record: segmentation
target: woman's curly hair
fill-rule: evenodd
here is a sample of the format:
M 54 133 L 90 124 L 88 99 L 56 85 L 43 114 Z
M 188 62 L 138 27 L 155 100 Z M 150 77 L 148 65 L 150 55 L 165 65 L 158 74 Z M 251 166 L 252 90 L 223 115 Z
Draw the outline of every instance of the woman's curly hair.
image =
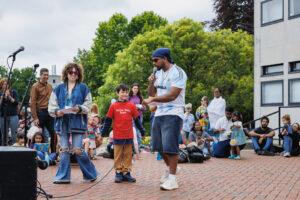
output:
M 67 82 L 68 80 L 68 72 L 73 69 L 73 68 L 77 70 L 78 74 L 78 78 L 77 80 L 78 82 L 82 82 L 83 81 L 83 77 L 84 71 L 82 65 L 78 63 L 68 63 L 64 68 L 62 72 L 62 80 L 63 82 Z

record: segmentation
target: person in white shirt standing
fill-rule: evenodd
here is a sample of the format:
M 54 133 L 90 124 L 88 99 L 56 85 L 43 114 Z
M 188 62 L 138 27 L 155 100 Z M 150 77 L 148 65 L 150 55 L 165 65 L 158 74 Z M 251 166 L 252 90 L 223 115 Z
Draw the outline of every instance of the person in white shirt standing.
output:
M 214 98 L 210 103 L 208 106 L 207 111 L 208 109 L 208 114 L 210 122 L 210 128 L 213 129 L 215 128 L 217 121 L 221 118 L 225 116 L 226 101 L 222 97 L 221 91 L 219 88 L 215 88 L 214 91 Z
M 151 104 L 156 104 L 157 108 L 152 127 L 152 139 L 153 151 L 158 151 L 166 163 L 166 170 L 160 181 L 161 183 L 160 188 L 166 190 L 173 190 L 178 188 L 178 184 L 175 176 L 177 168 L 179 149 L 179 137 L 183 122 L 185 101 L 185 91 L 187 79 L 186 73 L 178 66 L 173 62 L 170 56 L 170 50 L 167 48 L 162 48 L 155 50 L 152 56 L 153 63 L 157 69 L 157 73 L 153 74 L 148 78 L 149 82 L 148 90 L 149 98 L 143 101 L 144 105 Z

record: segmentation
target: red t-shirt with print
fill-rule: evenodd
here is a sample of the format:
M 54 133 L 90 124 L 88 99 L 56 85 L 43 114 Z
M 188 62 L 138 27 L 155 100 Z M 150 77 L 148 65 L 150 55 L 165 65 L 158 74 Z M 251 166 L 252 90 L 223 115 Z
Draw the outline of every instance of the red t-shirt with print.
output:
M 113 119 L 113 138 L 116 139 L 132 139 L 133 137 L 133 128 L 132 119 L 138 117 L 139 115 L 138 111 L 136 107 L 132 102 L 127 101 L 125 102 L 116 102 L 112 104 L 111 105 L 108 112 L 106 116 L 112 119 Z

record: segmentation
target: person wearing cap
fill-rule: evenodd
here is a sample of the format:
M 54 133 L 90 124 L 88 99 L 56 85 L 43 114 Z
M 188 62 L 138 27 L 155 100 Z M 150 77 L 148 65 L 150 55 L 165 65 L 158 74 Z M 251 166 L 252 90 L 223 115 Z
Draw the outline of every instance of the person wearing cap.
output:
M 185 92 L 187 77 L 183 69 L 176 65 L 172 60 L 170 54 L 170 50 L 167 48 L 159 48 L 152 55 L 152 61 L 158 71 L 154 74 L 150 75 L 148 79 L 149 83 L 148 90 L 148 94 L 150 97 L 144 100 L 142 104 L 158 105 L 152 127 L 152 141 L 153 151 L 159 152 L 163 159 L 166 165 L 166 169 L 164 174 L 160 180 L 161 183 L 160 188 L 166 190 L 173 190 L 178 188 L 178 184 L 176 178 L 176 174 L 179 150 L 179 137 L 183 122 L 185 102 Z

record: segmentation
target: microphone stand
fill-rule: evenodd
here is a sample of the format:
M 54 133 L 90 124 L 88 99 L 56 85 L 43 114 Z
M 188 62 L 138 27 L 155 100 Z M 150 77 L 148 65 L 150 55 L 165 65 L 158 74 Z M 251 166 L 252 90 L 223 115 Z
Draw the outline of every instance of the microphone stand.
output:
M 22 99 L 22 101 L 18 112 L 18 116 L 22 110 L 23 106 L 25 106 L 25 110 L 24 114 L 25 118 L 24 125 L 24 146 L 26 146 L 27 142 L 27 133 L 29 128 L 27 124 L 27 117 L 28 113 L 27 112 L 28 104 L 29 104 L 26 100 L 27 94 L 29 89 L 31 85 L 32 80 L 34 79 L 34 75 L 39 65 L 38 64 L 34 65 L 34 67 L 30 80 L 28 82 L 26 90 Z
M 5 89 L 4 89 L 1 97 L 0 106 L 1 112 L 3 113 L 4 125 L 4 132 L 2 133 L 4 137 L 3 136 L 2 146 L 7 146 L 7 140 L 8 136 L 7 123 L 6 123 L 7 121 L 6 108 L 4 112 L 4 107 L 5 109 L 7 105 L 6 104 L 8 99 L 4 101 L 4 97 L 6 93 L 7 88 L 10 78 L 11 80 L 12 71 L 15 60 L 15 55 L 13 55 L 12 63 L 11 67 L 8 65 L 9 68 L 10 69 L 8 75 L 7 80 L 5 85 Z M 7 59 L 7 65 L 8 63 L 8 62 L 9 56 Z M 0 89 L 2 89 L 1 87 Z

